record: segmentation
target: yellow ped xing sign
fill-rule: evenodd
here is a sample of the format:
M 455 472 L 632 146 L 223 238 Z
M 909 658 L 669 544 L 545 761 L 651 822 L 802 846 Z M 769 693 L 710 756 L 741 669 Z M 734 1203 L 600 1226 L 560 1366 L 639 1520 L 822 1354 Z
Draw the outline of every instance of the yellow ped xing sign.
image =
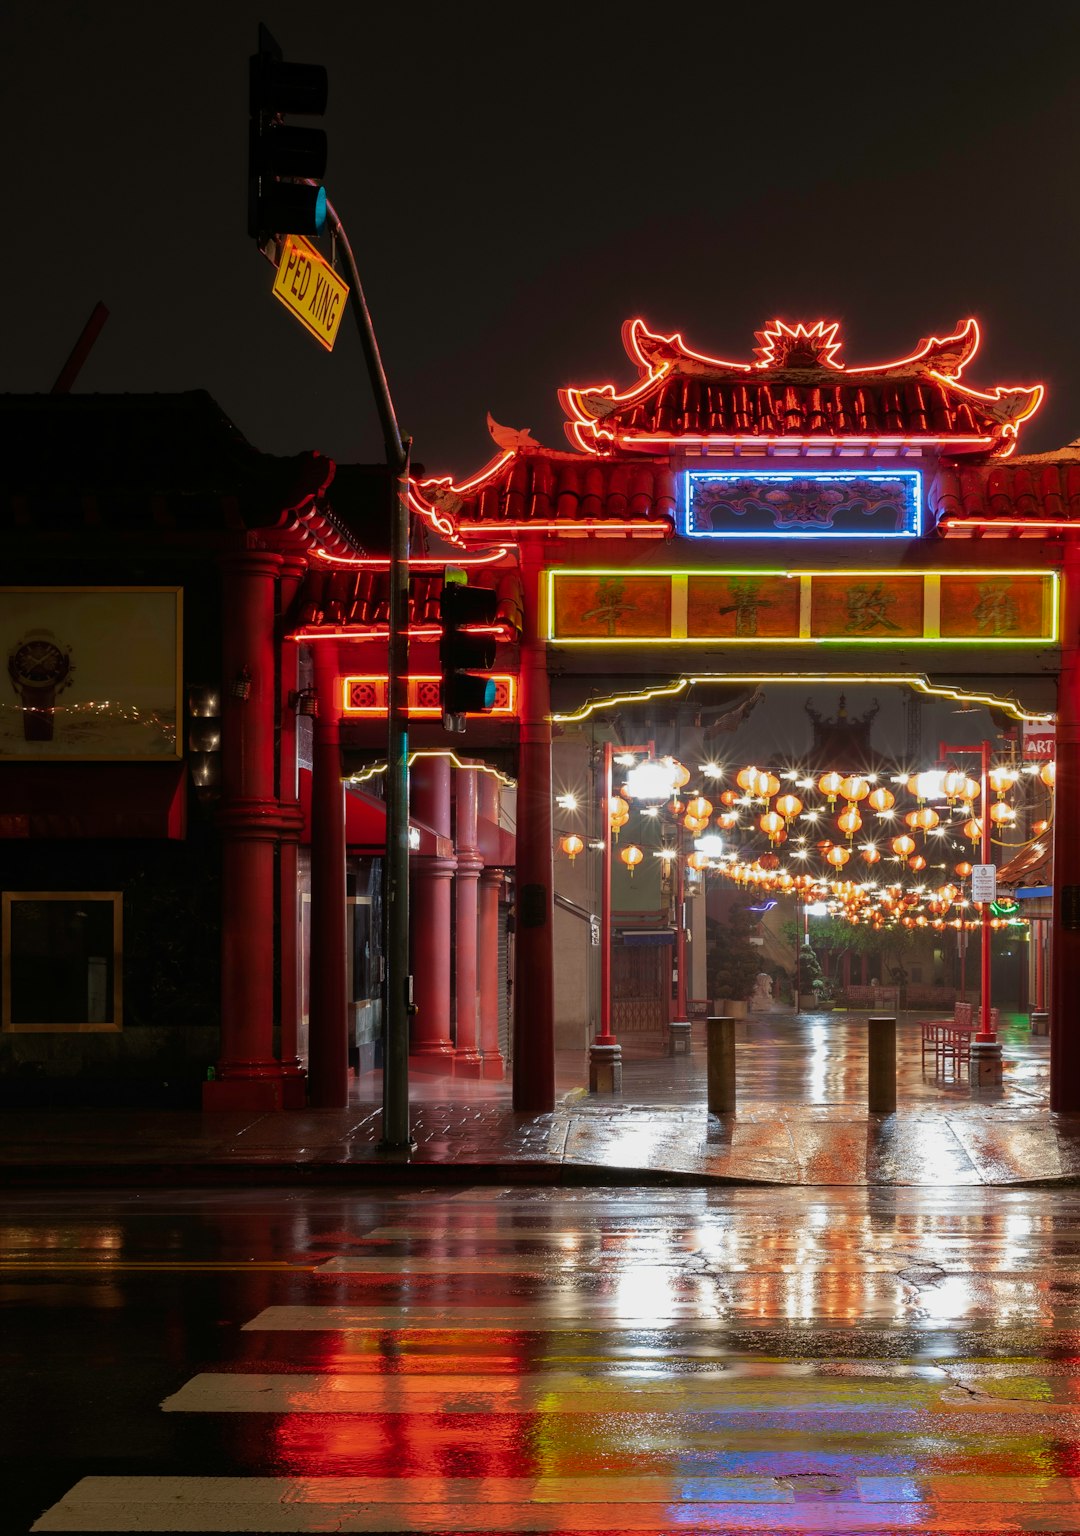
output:
M 301 236 L 287 235 L 282 249 L 273 288 L 274 295 L 329 352 L 333 348 L 350 290 L 312 244 Z

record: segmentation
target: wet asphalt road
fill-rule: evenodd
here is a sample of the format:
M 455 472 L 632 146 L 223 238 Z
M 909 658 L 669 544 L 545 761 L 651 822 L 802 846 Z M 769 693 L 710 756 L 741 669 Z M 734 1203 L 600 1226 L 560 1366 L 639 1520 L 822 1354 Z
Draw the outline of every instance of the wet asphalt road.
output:
M 875 1189 L 465 1190 L 460 1193 L 212 1190 L 6 1196 L 1 1225 L 3 1531 L 292 1531 L 929 1532 L 1080 1531 L 1080 1190 Z

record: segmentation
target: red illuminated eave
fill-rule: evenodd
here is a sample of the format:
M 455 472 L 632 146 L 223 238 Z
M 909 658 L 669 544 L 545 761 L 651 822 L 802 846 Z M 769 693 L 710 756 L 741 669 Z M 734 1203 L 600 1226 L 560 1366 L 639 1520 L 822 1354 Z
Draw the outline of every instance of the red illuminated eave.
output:
M 624 347 L 640 373 L 636 383 L 621 391 L 613 384 L 560 390 L 571 444 L 590 455 L 689 451 L 696 454 L 759 452 L 903 453 L 927 450 L 1005 457 L 1015 451 L 1019 426 L 1039 409 L 1043 386 L 999 386 L 989 392 L 959 382 L 964 367 L 979 349 L 980 333 L 975 319 L 964 320 L 950 336 L 925 338 L 912 353 L 890 362 L 851 368 L 837 360 L 839 323 L 792 326 L 777 320 L 760 332 L 754 362 L 730 362 L 690 350 L 679 335 L 654 334 L 639 318 L 623 326 Z
M 1080 530 L 1080 452 L 1075 444 L 1053 453 L 1014 459 L 1007 463 L 965 467 L 960 465 L 942 467 L 929 488 L 927 502 L 940 536 L 973 539 L 996 538 L 1054 539 Z
M 557 536 L 561 538 L 664 538 L 672 536 L 677 499 L 676 477 L 668 458 L 624 464 L 529 445 L 502 451 L 474 477 L 458 485 L 448 477 L 420 482 L 411 488 L 413 498 L 454 521 L 460 537 L 465 541 L 519 540 L 524 536 Z

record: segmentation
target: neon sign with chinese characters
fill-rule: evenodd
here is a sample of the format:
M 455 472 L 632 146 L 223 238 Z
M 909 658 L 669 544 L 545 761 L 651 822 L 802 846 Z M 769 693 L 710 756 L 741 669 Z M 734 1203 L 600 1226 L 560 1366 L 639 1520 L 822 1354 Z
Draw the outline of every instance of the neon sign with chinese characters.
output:
M 789 537 L 810 538 L 917 538 L 922 532 L 921 473 L 913 470 L 870 470 L 849 473 L 763 472 L 692 470 L 684 474 L 683 531 L 686 537 L 736 539 Z
M 556 568 L 548 572 L 548 639 L 559 644 L 599 646 L 700 645 L 705 641 L 730 645 L 977 645 L 985 647 L 1040 645 L 1057 643 L 1058 574 L 1039 570 L 960 569 L 938 572 L 882 569 L 795 572 L 772 569 L 645 570 Z

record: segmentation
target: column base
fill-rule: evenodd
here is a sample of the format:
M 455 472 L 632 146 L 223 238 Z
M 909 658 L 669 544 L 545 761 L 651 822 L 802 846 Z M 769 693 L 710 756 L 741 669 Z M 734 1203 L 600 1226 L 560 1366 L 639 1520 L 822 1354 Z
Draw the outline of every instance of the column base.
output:
M 227 1111 L 256 1112 L 282 1109 L 286 1107 L 305 1107 L 305 1104 L 285 1106 L 285 1079 L 279 1078 L 259 1079 L 224 1078 L 205 1082 L 202 1086 L 202 1108 L 204 1112 Z
M 504 1080 L 506 1073 L 506 1065 L 501 1052 L 484 1052 L 482 1059 L 482 1078 L 486 1080 Z
M 289 1110 L 307 1109 L 308 1105 L 307 1100 L 307 1082 L 306 1075 L 290 1075 L 282 1077 L 282 1108 Z
M 1031 1034 L 1035 1036 L 1049 1036 L 1050 1030 L 1050 1017 L 1049 1012 L 1035 1011 L 1030 1014 L 1030 1024 Z
M 969 1083 L 972 1088 L 1001 1087 L 1003 1079 L 1002 1056 L 1000 1042 L 980 1042 L 972 1040 L 970 1046 Z
M 438 1042 L 411 1049 L 409 1055 L 409 1070 L 421 1075 L 444 1076 L 452 1074 L 455 1055 L 454 1048 L 449 1042 Z
M 452 1072 L 455 1077 L 478 1079 L 482 1077 L 482 1057 L 478 1051 L 468 1050 L 463 1050 L 454 1055 Z
M 594 1093 L 622 1093 L 622 1054 L 620 1045 L 603 1045 L 593 1044 L 589 1050 L 589 1092 Z

